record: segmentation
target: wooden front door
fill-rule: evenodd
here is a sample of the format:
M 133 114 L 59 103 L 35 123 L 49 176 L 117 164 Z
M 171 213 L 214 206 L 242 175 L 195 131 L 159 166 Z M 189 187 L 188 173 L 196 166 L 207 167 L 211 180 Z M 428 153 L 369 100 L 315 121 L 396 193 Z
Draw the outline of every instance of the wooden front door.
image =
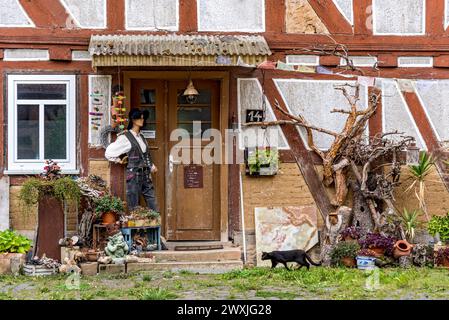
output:
M 201 159 L 202 152 L 208 149 L 209 140 L 207 129 L 219 129 L 219 104 L 220 82 L 210 80 L 194 80 L 194 85 L 200 94 L 195 103 L 189 103 L 182 95 L 187 85 L 187 81 L 139 80 L 131 81 L 132 106 L 150 110 L 150 117 L 146 128 L 152 156 L 159 171 L 152 177 L 155 184 L 156 194 L 162 217 L 163 233 L 168 240 L 220 240 L 220 164 L 205 164 Z M 170 141 L 170 137 L 175 129 L 184 129 L 187 134 L 187 143 L 180 148 L 178 140 Z M 196 159 L 196 165 L 181 163 L 172 156 L 176 152 L 181 156 L 187 154 L 190 159 Z M 198 132 L 194 132 L 194 122 L 202 121 Z M 194 145 L 194 137 L 198 133 L 204 138 Z

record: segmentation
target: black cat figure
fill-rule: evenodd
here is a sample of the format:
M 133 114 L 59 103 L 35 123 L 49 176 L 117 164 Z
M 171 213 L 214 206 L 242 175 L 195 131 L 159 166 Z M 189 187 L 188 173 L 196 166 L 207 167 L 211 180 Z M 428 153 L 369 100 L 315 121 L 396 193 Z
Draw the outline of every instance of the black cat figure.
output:
M 278 263 L 282 263 L 288 271 L 290 270 L 286 262 L 294 262 L 298 263 L 300 269 L 305 265 L 309 271 L 310 265 L 319 266 L 322 264 L 320 263 L 315 263 L 310 257 L 304 250 L 290 250 L 288 251 L 282 251 L 262 252 L 262 260 L 271 260 L 272 264 L 272 268 L 276 267 Z

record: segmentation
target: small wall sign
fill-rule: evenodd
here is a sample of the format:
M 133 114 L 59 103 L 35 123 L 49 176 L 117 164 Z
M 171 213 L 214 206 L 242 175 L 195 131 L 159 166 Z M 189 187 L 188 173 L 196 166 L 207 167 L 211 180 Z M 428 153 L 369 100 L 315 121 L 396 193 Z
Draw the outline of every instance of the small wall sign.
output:
M 184 166 L 184 187 L 185 189 L 194 188 L 203 188 L 203 167 L 204 166 L 192 164 L 194 165 L 190 165 Z
M 141 131 L 144 137 L 144 138 L 149 139 L 155 139 L 156 137 L 156 131 L 154 130 L 143 130 Z
M 261 122 L 265 120 L 265 114 L 264 110 L 256 109 L 247 109 L 246 112 L 246 123 L 248 123 Z

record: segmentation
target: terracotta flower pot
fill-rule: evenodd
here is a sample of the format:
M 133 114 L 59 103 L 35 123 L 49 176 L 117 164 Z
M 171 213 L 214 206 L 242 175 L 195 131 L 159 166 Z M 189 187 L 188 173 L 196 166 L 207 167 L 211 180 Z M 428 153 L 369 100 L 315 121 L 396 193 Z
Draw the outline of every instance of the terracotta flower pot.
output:
M 356 266 L 357 264 L 356 259 L 349 257 L 345 257 L 341 259 L 341 262 L 344 266 L 349 267 L 351 268 Z
M 356 243 L 358 242 L 358 240 L 349 236 L 345 236 L 343 239 L 345 242 Z
M 405 240 L 400 240 L 395 243 L 394 248 L 393 255 L 396 259 L 402 256 L 409 256 L 413 247 L 413 246 Z
M 102 217 L 102 223 L 106 225 L 110 224 L 114 224 L 117 220 L 116 218 L 116 214 L 112 212 L 105 212 L 107 213 L 103 213 L 101 217 Z
M 374 252 L 376 257 L 380 257 L 384 255 L 385 251 L 385 249 L 383 248 L 377 247 L 373 247 L 368 249 L 370 249 L 370 250 Z
M 443 260 L 442 266 L 446 268 L 449 268 L 449 259 L 445 257 Z

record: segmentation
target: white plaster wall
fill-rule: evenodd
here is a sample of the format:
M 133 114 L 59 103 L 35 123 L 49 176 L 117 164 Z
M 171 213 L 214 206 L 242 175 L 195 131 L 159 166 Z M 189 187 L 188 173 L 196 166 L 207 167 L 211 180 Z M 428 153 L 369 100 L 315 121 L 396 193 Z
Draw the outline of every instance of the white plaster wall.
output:
M 240 149 L 244 149 L 245 145 L 245 136 L 247 139 L 250 147 L 261 146 L 267 146 L 268 144 L 266 140 L 267 138 L 270 146 L 276 146 L 280 149 L 289 149 L 288 143 L 283 133 L 282 129 L 278 126 L 271 127 L 268 129 L 263 129 L 259 127 L 253 127 L 249 128 L 241 125 L 246 121 L 246 109 L 263 109 L 262 100 L 262 87 L 257 79 L 238 79 L 238 93 L 239 127 L 240 131 L 239 140 Z M 273 110 L 267 99 L 266 100 L 266 121 L 272 121 L 276 120 Z
M 132 30 L 156 30 L 160 29 L 164 30 L 177 31 L 179 22 L 179 5 L 178 0 L 126 0 L 126 28 Z
M 198 0 L 198 27 L 199 31 L 232 31 L 255 32 L 261 32 L 265 31 L 265 0 Z
M 436 132 L 440 141 L 449 141 L 449 80 L 419 80 L 416 85 L 416 89 L 419 97 L 424 108 L 435 132 Z
M 337 7 L 347 20 L 353 25 L 354 21 L 353 8 L 353 0 L 333 0 L 333 1 Z
M 400 35 L 425 34 L 425 0 L 397 0 L 393 1 L 389 0 L 373 0 L 373 20 L 374 34 L 398 34 Z
M 92 59 L 90 54 L 89 51 L 72 50 L 72 60 L 79 61 L 91 61 Z
M 384 133 L 396 131 L 415 137 L 416 145 L 421 149 L 426 149 L 426 146 L 411 114 L 405 100 L 400 92 L 399 87 L 396 81 L 391 79 L 383 79 L 382 82 L 383 125 L 383 131 Z M 393 135 L 392 138 L 396 138 Z
M 107 23 L 106 20 L 106 0 L 60 0 L 68 12 L 73 18 L 78 26 L 78 27 L 83 28 L 99 28 L 97 29 L 106 28 Z
M 0 26 L 14 27 L 21 26 L 33 26 L 33 24 L 17 0 L 0 0 Z
M 9 229 L 9 177 L 7 176 L 3 176 L 0 180 L 0 231 L 4 230 Z
M 347 83 L 355 84 L 354 82 L 342 81 L 305 80 L 291 79 L 276 79 L 275 83 L 291 113 L 295 115 L 301 114 L 309 123 L 320 127 L 339 132 L 343 129 L 345 121 L 347 117 L 339 113 L 330 113 L 334 109 L 349 109 L 349 104 L 340 91 L 335 90 L 335 86 Z M 330 146 L 334 139 L 332 136 L 317 132 L 313 133 L 315 145 L 320 149 L 327 150 Z M 358 104 L 360 110 L 364 110 L 367 106 L 367 87 L 362 87 L 360 91 L 360 100 Z M 298 128 L 301 136 L 306 146 L 308 146 L 307 141 L 307 132 L 302 128 Z M 348 92 L 353 93 L 354 89 L 349 89 Z

